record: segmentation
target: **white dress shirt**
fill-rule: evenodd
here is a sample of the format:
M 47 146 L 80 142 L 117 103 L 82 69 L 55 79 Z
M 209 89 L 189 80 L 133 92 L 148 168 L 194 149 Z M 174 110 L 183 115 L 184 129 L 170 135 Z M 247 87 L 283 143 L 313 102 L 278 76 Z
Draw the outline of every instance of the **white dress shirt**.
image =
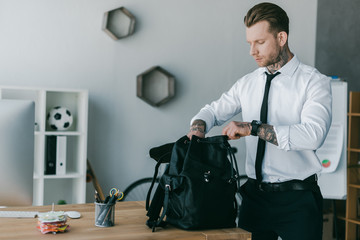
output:
M 332 101 L 330 79 L 312 67 L 302 64 L 295 55 L 290 61 L 279 70 L 280 74 L 272 80 L 269 94 L 268 107 L 268 124 L 273 125 L 279 146 L 267 142 L 262 169 L 263 182 L 281 182 L 294 179 L 302 180 L 313 174 L 321 172 L 321 164 L 314 151 L 321 146 L 325 139 L 331 123 L 331 111 Z M 214 126 L 219 126 L 240 112 L 245 123 L 254 120 L 260 120 L 260 112 L 265 88 L 267 68 L 261 67 L 239 79 L 227 92 L 223 93 L 219 99 L 206 106 L 191 120 L 200 119 L 206 122 L 206 133 Z M 251 178 L 256 179 L 255 165 L 258 137 L 248 135 L 245 139 L 246 145 L 246 174 Z

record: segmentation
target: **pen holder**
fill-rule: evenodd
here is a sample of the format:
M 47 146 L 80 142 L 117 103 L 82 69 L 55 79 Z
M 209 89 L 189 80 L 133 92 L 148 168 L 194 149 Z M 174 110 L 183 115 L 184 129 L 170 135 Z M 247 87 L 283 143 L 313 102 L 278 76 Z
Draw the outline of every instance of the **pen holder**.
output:
M 115 203 L 101 203 L 95 202 L 95 226 L 102 227 L 109 227 L 114 226 L 115 212 Z

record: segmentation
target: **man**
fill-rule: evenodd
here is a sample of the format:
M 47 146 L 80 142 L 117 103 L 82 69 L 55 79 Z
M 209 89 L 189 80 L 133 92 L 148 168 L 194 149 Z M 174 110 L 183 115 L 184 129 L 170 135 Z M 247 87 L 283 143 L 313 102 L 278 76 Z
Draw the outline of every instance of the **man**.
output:
M 314 151 L 319 148 L 325 139 L 331 123 L 331 88 L 329 79 L 312 67 L 302 64 L 290 50 L 288 44 L 289 20 L 285 11 L 275 4 L 269 3 L 261 3 L 250 9 L 244 19 L 246 27 L 246 39 L 250 46 L 250 54 L 258 64 L 259 68 L 241 78 L 226 92 L 217 100 L 206 106 L 191 120 L 189 139 L 193 135 L 203 137 L 213 126 L 222 124 L 240 112 L 244 122 L 231 122 L 223 128 L 222 133 L 230 139 L 238 139 L 245 136 L 246 148 L 246 172 L 249 180 L 240 188 L 242 201 L 239 218 L 239 227 L 251 231 L 253 240 L 277 240 L 279 235 L 283 240 L 322 240 L 322 197 L 317 182 L 317 174 L 321 169 L 321 164 Z

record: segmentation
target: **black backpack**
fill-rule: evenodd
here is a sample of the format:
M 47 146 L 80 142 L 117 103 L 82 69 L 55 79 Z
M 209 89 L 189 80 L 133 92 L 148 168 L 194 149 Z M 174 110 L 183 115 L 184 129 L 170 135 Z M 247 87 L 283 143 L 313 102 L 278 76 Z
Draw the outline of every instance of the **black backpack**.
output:
M 149 217 L 146 223 L 154 232 L 156 227 L 163 227 L 168 223 L 176 227 L 187 230 L 192 230 L 216 228 L 227 228 L 236 227 L 237 205 L 235 195 L 239 186 L 238 170 L 236 161 L 233 150 L 227 140 L 227 136 L 219 136 L 204 138 L 199 138 L 193 135 L 191 141 L 186 135 L 174 143 L 166 144 L 150 150 L 150 156 L 157 161 L 153 182 L 148 192 L 146 203 L 147 216 Z M 149 204 L 152 189 L 158 173 L 158 169 L 161 163 L 168 163 L 157 188 L 150 205 Z M 163 208 L 161 216 L 160 213 Z

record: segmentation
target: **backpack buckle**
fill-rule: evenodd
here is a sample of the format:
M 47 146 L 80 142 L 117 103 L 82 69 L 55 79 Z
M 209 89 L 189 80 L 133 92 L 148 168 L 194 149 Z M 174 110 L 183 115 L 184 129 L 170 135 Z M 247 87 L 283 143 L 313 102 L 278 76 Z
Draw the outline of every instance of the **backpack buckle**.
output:
M 212 178 L 211 171 L 206 171 L 208 172 L 204 172 L 203 177 L 204 177 L 204 181 L 208 183 L 209 182 L 210 182 Z

